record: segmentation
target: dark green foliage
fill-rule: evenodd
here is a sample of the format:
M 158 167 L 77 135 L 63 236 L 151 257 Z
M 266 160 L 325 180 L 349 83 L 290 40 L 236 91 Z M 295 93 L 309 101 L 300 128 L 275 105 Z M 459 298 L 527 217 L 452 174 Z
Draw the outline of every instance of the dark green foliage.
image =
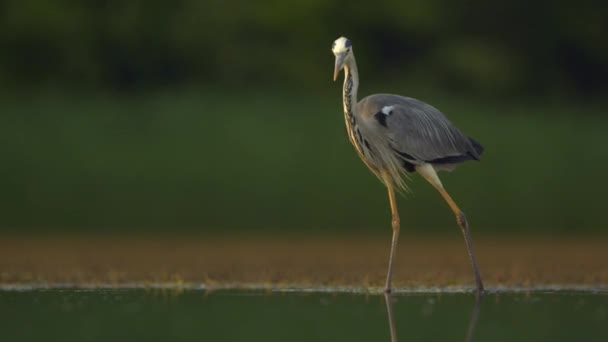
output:
M 601 100 L 608 84 L 607 22 L 603 4 L 590 1 L 544 3 L 519 0 L 502 2 L 429 0 L 401 1 L 376 0 L 373 5 L 324 0 L 268 1 L 223 0 L 129 1 L 8 0 L 0 3 L 0 88 L 3 95 L 0 116 L 0 225 L 3 229 L 93 227 L 191 228 L 206 230 L 232 228 L 375 229 L 388 223 L 385 191 L 359 161 L 345 137 L 337 84 L 330 81 L 334 61 L 329 46 L 340 35 L 351 37 L 363 80 L 359 94 L 391 92 L 420 98 L 442 109 L 465 132 L 487 147 L 481 165 L 470 161 L 454 174 L 442 177 L 471 220 L 472 226 L 488 231 L 537 230 L 591 230 L 604 227 L 602 181 L 608 162 L 604 149 L 606 125 L 603 106 L 587 104 L 594 95 Z M 441 230 L 455 222 L 432 189 L 416 179 L 410 201 L 401 201 L 408 229 Z M 569 106 L 537 103 L 550 97 Z M 436 95 L 448 93 L 462 97 L 456 102 Z
M 142 89 L 188 84 L 277 84 L 316 86 L 329 78 L 332 65 L 331 42 L 341 34 L 352 38 L 365 80 L 376 81 L 386 78 L 462 91 L 471 91 L 488 96 L 511 94 L 563 94 L 575 91 L 581 94 L 599 95 L 608 88 L 608 45 L 604 43 L 608 30 L 605 5 L 597 1 L 577 1 L 575 8 L 570 1 L 533 2 L 520 0 L 498 2 L 434 0 L 398 1 L 378 0 L 373 3 L 345 3 L 334 0 L 261 1 L 232 0 L 120 1 L 83 1 L 9 0 L 0 4 L 0 84 L 29 88 L 42 85 L 96 89 Z

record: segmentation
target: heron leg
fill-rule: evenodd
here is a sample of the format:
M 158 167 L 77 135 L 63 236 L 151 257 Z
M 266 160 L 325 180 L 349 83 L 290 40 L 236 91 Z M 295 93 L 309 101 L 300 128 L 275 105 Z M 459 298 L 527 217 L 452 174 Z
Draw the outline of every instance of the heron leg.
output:
M 423 164 L 425 165 L 416 166 L 416 171 L 432 185 L 437 189 L 449 206 L 455 215 L 458 224 L 463 234 L 474 274 L 476 283 L 477 291 L 482 293 L 484 290 L 483 283 L 481 278 L 476 259 L 473 245 L 467 220 L 465 215 L 444 188 L 431 164 Z
M 392 275 L 393 265 L 395 258 L 400 228 L 400 220 L 396 200 L 395 193 L 392 185 L 390 182 L 386 182 L 388 191 L 389 201 L 390 206 L 392 215 L 392 240 L 391 247 L 390 256 L 387 275 L 385 289 L 386 294 L 391 292 Z

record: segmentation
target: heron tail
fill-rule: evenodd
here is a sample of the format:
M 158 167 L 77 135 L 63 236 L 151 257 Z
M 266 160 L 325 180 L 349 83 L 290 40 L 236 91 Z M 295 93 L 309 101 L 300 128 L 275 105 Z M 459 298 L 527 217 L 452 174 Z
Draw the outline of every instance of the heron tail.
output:
M 472 138 L 468 137 L 469 140 L 475 151 L 477 156 L 473 156 L 478 160 L 479 159 L 479 155 L 480 157 L 484 151 L 484 148 L 479 142 Z

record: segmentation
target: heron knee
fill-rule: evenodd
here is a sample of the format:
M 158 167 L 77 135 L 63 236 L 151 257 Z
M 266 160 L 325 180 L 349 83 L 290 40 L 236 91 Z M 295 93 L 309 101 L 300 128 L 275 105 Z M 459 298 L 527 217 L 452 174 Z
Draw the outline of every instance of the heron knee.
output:
M 399 230 L 400 228 L 400 218 L 398 217 L 393 217 L 392 222 L 392 229 L 395 230 Z

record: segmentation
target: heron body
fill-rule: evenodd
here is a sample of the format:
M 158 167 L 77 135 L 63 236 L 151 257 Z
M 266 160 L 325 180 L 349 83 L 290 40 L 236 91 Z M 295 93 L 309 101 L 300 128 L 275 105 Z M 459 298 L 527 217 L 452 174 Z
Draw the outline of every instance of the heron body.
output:
M 438 110 L 432 106 L 416 99 L 393 94 L 376 94 L 368 96 L 357 103 L 357 93 L 359 82 L 359 77 L 351 41 L 341 36 L 333 43 L 332 50 L 336 58 L 334 73 L 334 81 L 343 68 L 345 72 L 343 91 L 343 104 L 346 127 L 349 139 L 358 154 L 366 165 L 387 187 L 392 215 L 392 223 L 393 235 L 385 290 L 390 293 L 393 266 L 400 227 L 400 220 L 395 199 L 395 188 L 407 191 L 407 179 L 410 173 L 417 172 L 439 191 L 452 210 L 463 233 L 474 272 L 478 292 L 484 289 L 478 269 L 466 217 L 446 191 L 438 176 L 436 171 L 452 171 L 458 164 L 470 160 L 479 160 L 483 150 L 481 144 L 464 134 L 457 128 Z

